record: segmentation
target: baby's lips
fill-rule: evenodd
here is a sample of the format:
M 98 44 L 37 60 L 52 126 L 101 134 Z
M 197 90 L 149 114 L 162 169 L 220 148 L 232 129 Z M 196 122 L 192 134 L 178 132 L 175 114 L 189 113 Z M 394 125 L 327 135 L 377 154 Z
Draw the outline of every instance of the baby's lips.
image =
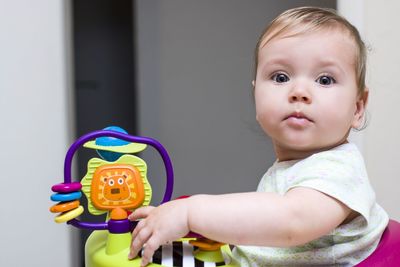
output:
M 297 112 L 293 112 L 288 115 L 283 119 L 286 120 L 292 117 L 300 119 L 305 119 L 311 122 L 315 122 L 306 115 L 303 112 L 299 111 L 295 111 Z

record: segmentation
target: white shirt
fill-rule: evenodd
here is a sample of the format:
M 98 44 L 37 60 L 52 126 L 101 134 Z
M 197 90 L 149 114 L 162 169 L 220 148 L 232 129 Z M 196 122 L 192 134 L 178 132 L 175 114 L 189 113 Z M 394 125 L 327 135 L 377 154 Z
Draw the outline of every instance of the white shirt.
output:
M 237 246 L 233 252 L 234 259 L 239 266 L 298 266 L 313 265 L 336 266 L 353 266 L 366 258 L 374 251 L 389 220 L 387 213 L 375 202 L 375 194 L 370 184 L 362 156 L 355 145 L 350 143 L 341 145 L 330 150 L 314 154 L 305 159 L 280 162 L 275 162 L 262 178 L 256 191 L 263 192 L 275 192 L 282 195 L 294 187 L 305 187 L 315 189 L 340 201 L 351 209 L 361 214 L 348 223 L 338 227 L 329 234 L 303 245 L 289 248 L 281 248 L 246 246 Z

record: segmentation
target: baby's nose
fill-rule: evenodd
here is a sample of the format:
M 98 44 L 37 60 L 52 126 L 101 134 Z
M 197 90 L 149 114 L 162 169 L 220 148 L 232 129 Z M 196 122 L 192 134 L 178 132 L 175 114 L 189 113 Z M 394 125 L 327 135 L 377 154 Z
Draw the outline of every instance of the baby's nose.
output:
M 293 95 L 291 96 L 290 97 L 290 102 L 303 102 L 308 104 L 311 103 L 311 98 L 309 96 L 303 95 Z
M 310 104 L 312 101 L 311 95 L 306 85 L 304 84 L 296 84 L 289 93 L 289 102 L 293 103 L 296 102 L 301 102 L 306 104 Z

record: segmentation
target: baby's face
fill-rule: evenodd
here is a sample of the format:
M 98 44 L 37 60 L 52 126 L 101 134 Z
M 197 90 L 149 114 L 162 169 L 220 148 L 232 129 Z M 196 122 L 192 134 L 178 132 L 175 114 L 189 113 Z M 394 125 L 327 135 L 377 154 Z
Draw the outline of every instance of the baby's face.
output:
M 276 149 L 284 152 L 299 151 L 315 151 L 339 144 L 346 141 L 349 130 L 358 125 L 360 119 L 357 114 L 359 107 L 358 94 L 355 71 L 355 44 L 347 35 L 337 29 L 330 31 L 320 31 L 289 37 L 278 37 L 270 41 L 259 50 L 259 62 L 255 84 L 255 96 L 257 120 L 265 131 L 272 139 Z

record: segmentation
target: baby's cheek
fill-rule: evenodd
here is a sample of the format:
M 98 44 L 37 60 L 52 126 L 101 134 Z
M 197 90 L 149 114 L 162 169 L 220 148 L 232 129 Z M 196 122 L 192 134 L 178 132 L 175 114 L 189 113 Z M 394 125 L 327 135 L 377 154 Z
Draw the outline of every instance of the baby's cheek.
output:
M 257 120 L 260 125 L 263 129 L 265 131 L 268 133 L 271 133 L 278 125 L 278 121 L 277 123 L 276 117 L 273 112 L 264 112 L 257 115 Z
M 334 118 L 328 119 L 328 118 L 322 123 L 321 127 L 322 129 L 322 133 L 320 134 L 321 138 L 325 139 L 326 141 L 331 143 L 335 143 L 343 139 L 347 133 L 349 129 L 347 124 L 343 123 L 345 119 Z

